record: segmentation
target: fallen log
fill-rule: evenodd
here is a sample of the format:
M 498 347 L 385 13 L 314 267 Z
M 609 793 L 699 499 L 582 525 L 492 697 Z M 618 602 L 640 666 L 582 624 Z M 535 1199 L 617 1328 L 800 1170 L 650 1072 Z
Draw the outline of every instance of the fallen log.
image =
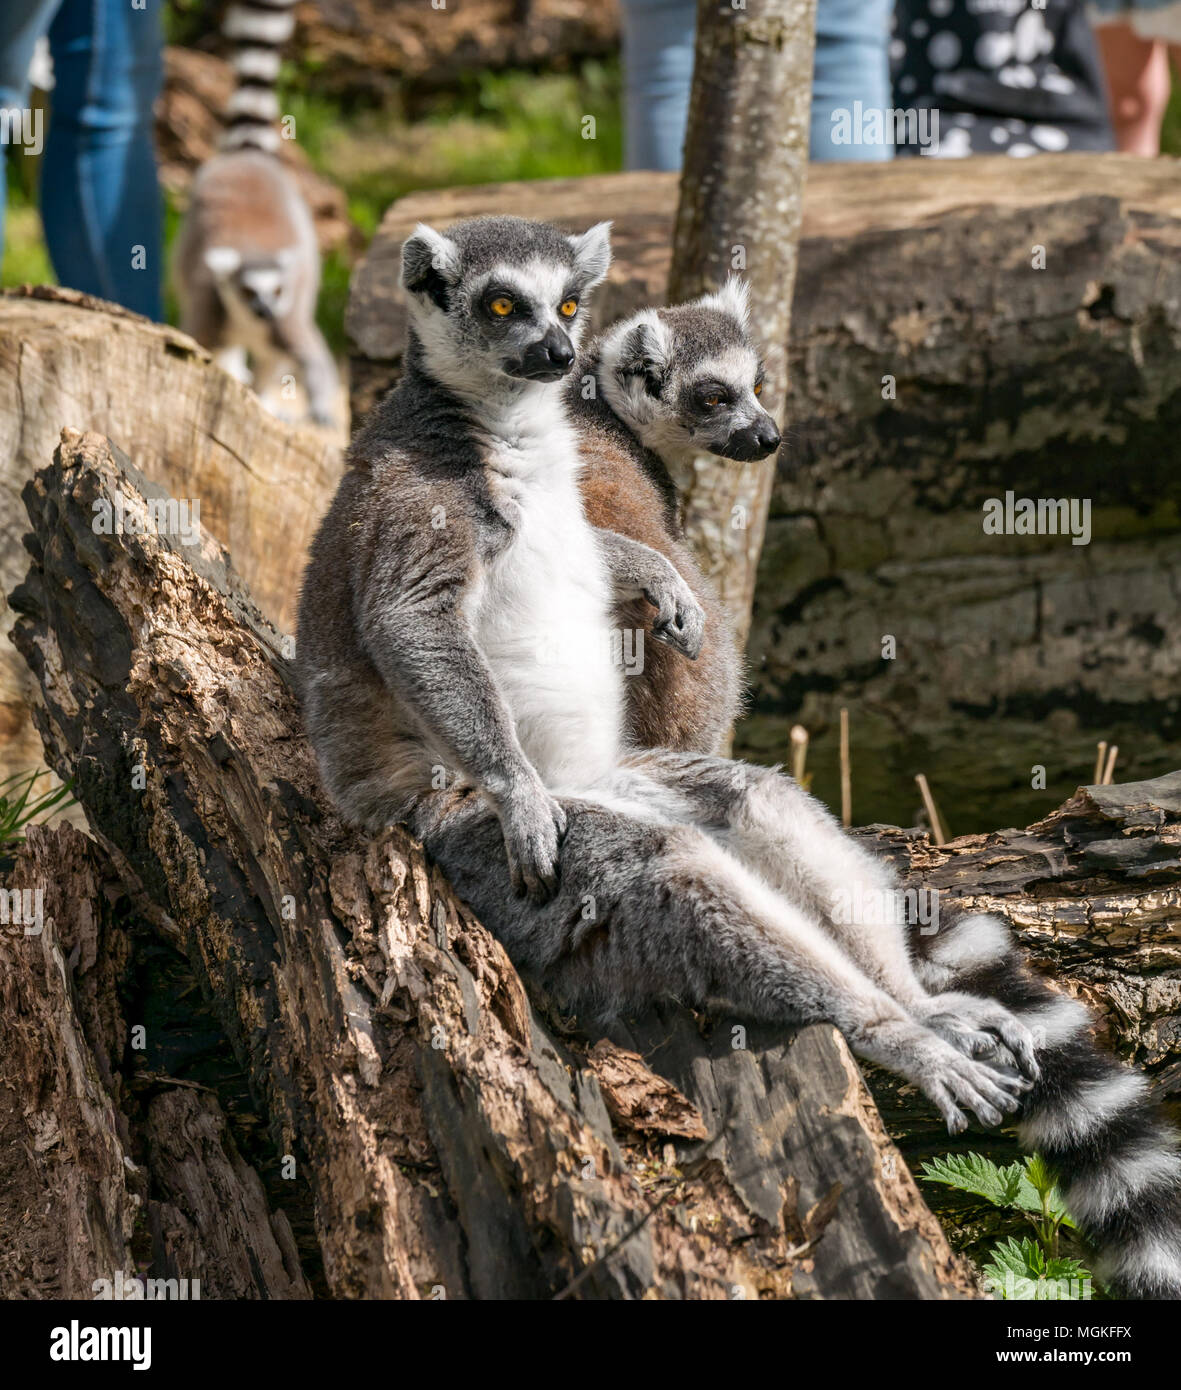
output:
M 335 1297 L 970 1297 L 976 1290 L 892 1149 L 848 1051 L 830 1027 L 772 1036 L 729 1019 L 699 1020 L 669 1005 L 621 1024 L 614 1051 L 597 1050 L 565 1020 L 543 1022 L 502 950 L 399 829 L 369 843 L 344 829 L 323 804 L 278 639 L 219 550 L 136 527 L 100 535 L 91 526 L 96 501 L 143 514 L 154 487 L 100 436 L 65 431 L 57 462 L 26 486 L 32 568 L 11 602 L 19 616 L 14 639 L 37 677 L 37 724 L 55 770 L 72 777 L 93 831 L 143 911 L 186 958 L 234 1051 L 267 1124 L 273 1162 L 294 1169 L 293 1189 L 311 1204 L 327 1290 Z
M 736 733 L 735 753 L 768 763 L 786 759 L 792 724 L 808 727 L 814 790 L 830 805 L 838 805 L 838 711 L 850 709 L 854 821 L 916 824 L 915 773 L 925 772 L 954 833 L 1030 822 L 1051 811 L 1089 774 L 1100 738 L 1120 744 L 1120 780 L 1156 777 L 1173 768 L 1180 725 L 1181 620 L 1175 599 L 1181 566 L 1181 472 L 1176 465 L 1181 419 L 1181 186 L 1177 161 L 1068 154 L 1027 159 L 903 160 L 884 165 L 815 165 L 808 170 L 788 361 L 787 427 L 759 569 L 748 657 L 754 698 Z M 617 261 L 593 308 L 598 326 L 665 295 L 677 176 L 643 173 L 420 192 L 392 205 L 353 280 L 348 316 L 356 416 L 398 376 L 406 319 L 397 286 L 398 247 L 412 226 L 507 209 L 582 227 L 611 212 Z M 1017 497 L 1087 501 L 1090 543 L 1062 535 L 990 535 L 982 527 L 982 504 L 1011 492 Z
M 238 568 L 261 607 L 285 632 L 294 628 L 295 604 L 307 546 L 339 478 L 341 449 L 326 433 L 284 424 L 271 416 L 252 393 L 216 366 L 207 352 L 178 331 L 73 291 L 39 287 L 0 294 L 0 631 L 12 626 L 5 597 L 23 576 L 26 563 L 19 540 L 26 523 L 19 496 L 26 482 L 53 452 L 63 426 L 95 428 L 112 437 L 180 503 L 200 505 L 195 519 L 232 547 Z M 28 717 L 33 685 L 27 667 L 5 642 L 0 658 L 0 777 L 35 769 L 42 761 L 41 745 Z
M 128 1020 L 122 1003 L 132 974 L 134 911 L 102 851 L 76 829 L 66 826 L 50 831 L 35 826 L 5 880 L 6 910 L 0 932 L 0 1021 L 6 1043 L 0 1061 L 0 1291 L 4 1298 L 106 1298 L 133 1295 L 133 1280 L 141 1280 L 141 1297 L 302 1299 L 310 1296 L 286 1215 L 270 1208 L 258 1175 L 238 1152 L 218 1101 L 208 1090 L 176 1082 L 152 1086 L 130 1059 L 147 1056 L 147 1026 Z

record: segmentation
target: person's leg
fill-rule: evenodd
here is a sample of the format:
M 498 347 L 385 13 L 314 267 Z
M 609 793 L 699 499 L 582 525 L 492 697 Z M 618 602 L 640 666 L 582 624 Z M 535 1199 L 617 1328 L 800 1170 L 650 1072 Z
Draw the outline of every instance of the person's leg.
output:
M 888 55 L 889 26 L 893 0 L 817 0 L 816 35 L 809 157 L 819 161 L 879 161 L 893 158 L 892 127 L 886 127 L 886 114 L 892 105 Z M 853 118 L 857 102 L 863 112 L 881 111 L 885 139 L 879 143 L 834 142 L 834 132 L 851 128 L 855 135 L 858 127 Z
M 37 41 L 48 29 L 59 0 L 4 0 L 0 7 L 0 110 L 7 112 L 23 111 L 29 95 L 28 75 Z M 7 164 L 6 151 L 0 146 L 0 261 L 3 257 Z M 8 129 L 12 129 L 10 115 Z
M 679 170 L 681 163 L 693 69 L 696 7 L 695 0 L 622 0 L 625 131 L 625 166 L 630 169 Z
M 61 283 L 122 304 L 155 319 L 161 318 L 162 209 L 153 142 L 153 106 L 163 78 L 160 0 L 144 0 L 144 9 L 133 8 L 128 0 L 64 0 L 49 32 L 56 77 L 54 100 L 42 180 L 42 213 L 50 255 Z
M 1108 82 L 1111 117 L 1120 151 L 1145 156 L 1154 156 L 1160 153 L 1160 129 L 1170 90 L 1170 77 L 1167 52 L 1163 43 L 1139 37 L 1128 24 L 1115 23 L 1098 26 L 1095 32 Z

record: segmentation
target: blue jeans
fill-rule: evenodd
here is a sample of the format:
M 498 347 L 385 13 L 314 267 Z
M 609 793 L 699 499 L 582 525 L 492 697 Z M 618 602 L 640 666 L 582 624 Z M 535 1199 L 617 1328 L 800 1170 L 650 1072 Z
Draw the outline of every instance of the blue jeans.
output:
M 62 284 L 121 304 L 157 320 L 161 318 L 163 216 L 153 143 L 153 105 L 162 83 L 162 37 L 159 0 L 144 0 L 144 8 L 133 8 L 131 0 L 0 0 L 0 108 L 23 109 L 28 99 L 28 70 L 37 39 L 47 32 L 56 73 L 41 179 L 41 212 L 51 261 Z M 2 254 L 6 162 L 0 158 L 0 250 Z
M 680 169 L 694 58 L 696 0 L 622 0 L 625 89 L 625 162 L 629 169 Z M 893 0 L 817 0 L 816 41 L 810 132 L 810 157 L 818 161 L 891 159 L 892 146 L 833 143 L 833 109 L 853 110 L 854 103 L 884 111 L 892 106 L 887 48 Z

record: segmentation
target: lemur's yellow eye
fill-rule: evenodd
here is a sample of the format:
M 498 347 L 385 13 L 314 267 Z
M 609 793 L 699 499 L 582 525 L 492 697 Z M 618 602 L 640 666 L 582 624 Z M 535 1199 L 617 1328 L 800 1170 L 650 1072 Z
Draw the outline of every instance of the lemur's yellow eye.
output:
M 514 306 L 514 301 L 507 296 L 499 296 L 490 301 L 489 307 L 492 313 L 497 316 L 502 317 L 508 316 L 513 312 Z
M 704 404 L 711 409 L 718 407 L 721 402 L 721 397 L 716 394 L 704 397 Z
M 757 397 L 761 395 L 763 390 L 763 382 L 755 383 L 753 390 L 753 394 Z
M 569 298 L 562 302 L 559 308 L 560 313 L 565 317 L 570 318 L 577 312 L 578 306 L 578 301 L 574 298 Z

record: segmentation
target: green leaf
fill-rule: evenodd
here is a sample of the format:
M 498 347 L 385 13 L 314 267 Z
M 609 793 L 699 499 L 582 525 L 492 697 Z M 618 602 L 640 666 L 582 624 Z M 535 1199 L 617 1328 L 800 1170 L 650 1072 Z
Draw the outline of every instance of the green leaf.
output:
M 992 1251 L 992 1260 L 982 1268 L 990 1292 L 1004 1300 L 1029 1301 L 1080 1301 L 1091 1296 L 1091 1274 L 1078 1260 L 1064 1257 L 1048 1258 L 1036 1241 L 1027 1237 L 1020 1241 L 1010 1238 L 997 1244 Z
M 13 848 L 21 842 L 23 828 L 36 817 L 55 808 L 65 801 L 65 806 L 74 805 L 69 784 L 32 796 L 33 788 L 43 772 L 14 774 L 0 781 L 0 853 Z
M 1070 1228 L 1075 1229 L 1075 1222 L 1066 1209 L 1052 1173 L 1042 1157 L 1036 1153 L 1025 1159 L 1025 1180 L 1022 1185 L 1022 1196 L 1027 1199 L 1020 1203 L 1022 1209 L 1040 1212 L 1042 1208 L 1043 1194 L 1048 1194 L 1048 1211 L 1055 1221 Z
M 981 1197 L 999 1207 L 1017 1207 L 1024 1210 L 1023 1185 L 1033 1200 L 1034 1208 L 1040 1210 L 1041 1203 L 1025 1178 L 1024 1169 L 1019 1162 L 1002 1168 L 976 1152 L 965 1155 L 949 1154 L 922 1165 L 921 1175 L 925 1181 L 943 1183 L 957 1190 Z
M 920 1173 L 924 1180 L 943 1183 L 957 1190 L 983 1198 L 999 1207 L 1041 1214 L 1043 1204 L 1039 1189 L 1033 1178 L 1048 1186 L 1051 1192 L 1050 1211 L 1055 1219 L 1072 1228 L 1074 1223 L 1067 1213 L 1047 1167 L 1040 1156 L 1034 1155 L 1024 1161 L 1001 1167 L 979 1154 L 971 1153 L 965 1155 L 948 1154 L 922 1165 Z

